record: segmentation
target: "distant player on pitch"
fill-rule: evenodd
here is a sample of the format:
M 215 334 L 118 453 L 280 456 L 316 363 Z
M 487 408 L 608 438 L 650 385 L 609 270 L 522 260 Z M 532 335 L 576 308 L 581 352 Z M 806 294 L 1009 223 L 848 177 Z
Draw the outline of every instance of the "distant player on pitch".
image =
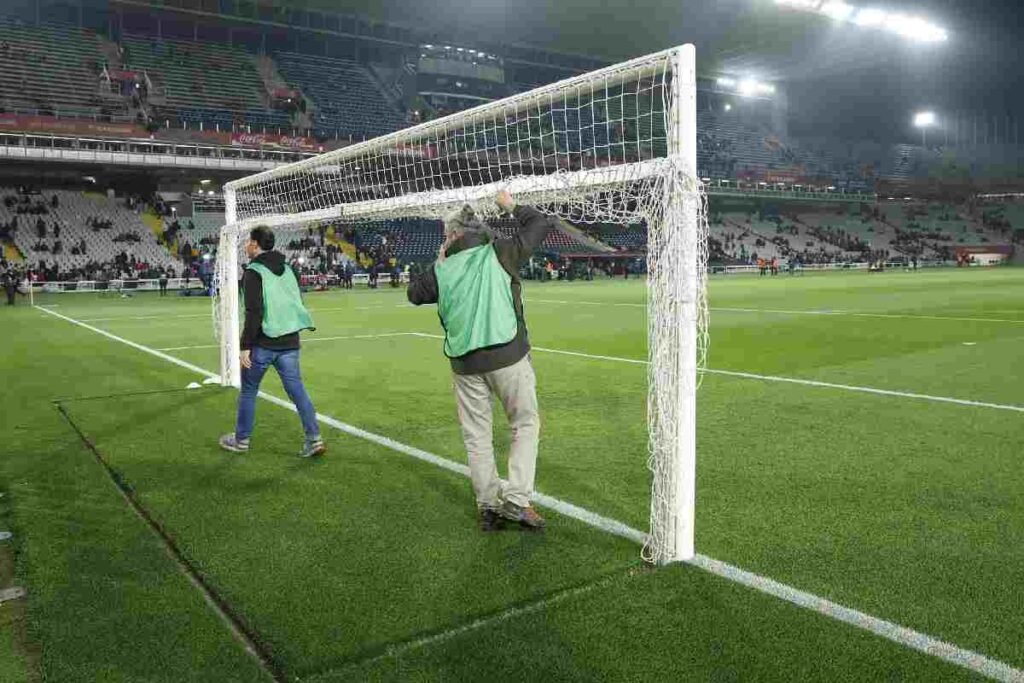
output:
M 516 206 L 508 192 L 498 193 L 496 200 L 500 208 L 516 217 L 520 227 L 513 237 L 495 239 L 491 230 L 467 206 L 444 219 L 445 239 L 435 263 L 408 283 L 408 300 L 415 305 L 436 303 L 445 334 L 444 351 L 451 364 L 458 415 L 462 430 L 482 531 L 498 530 L 506 519 L 535 530 L 545 527 L 545 521 L 531 506 L 540 428 L 535 382 L 522 302 L 519 272 L 553 227 L 553 220 L 529 206 Z M 508 467 L 508 486 L 502 489 L 496 466 L 492 438 L 492 398 L 500 399 L 513 432 Z

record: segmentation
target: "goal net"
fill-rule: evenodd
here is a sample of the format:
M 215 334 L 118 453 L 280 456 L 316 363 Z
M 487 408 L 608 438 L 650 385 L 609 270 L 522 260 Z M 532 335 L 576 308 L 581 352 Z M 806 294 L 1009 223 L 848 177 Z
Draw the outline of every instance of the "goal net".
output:
M 706 199 L 696 171 L 696 80 L 694 47 L 687 45 L 622 63 L 229 183 L 225 189 L 227 225 L 221 229 L 217 265 L 219 297 L 215 304 L 215 323 L 221 343 L 222 384 L 240 387 L 238 282 L 241 276 L 241 237 L 258 224 L 274 228 L 280 244 L 325 225 L 335 234 L 370 223 L 412 217 L 437 219 L 468 203 L 485 219 L 498 219 L 494 197 L 499 190 L 508 190 L 517 201 L 576 224 L 641 225 L 647 227 L 649 396 L 649 466 L 653 474 L 650 526 L 643 556 L 656 564 L 693 557 L 696 400 L 698 375 L 707 351 L 707 310 L 705 292 L 707 245 Z

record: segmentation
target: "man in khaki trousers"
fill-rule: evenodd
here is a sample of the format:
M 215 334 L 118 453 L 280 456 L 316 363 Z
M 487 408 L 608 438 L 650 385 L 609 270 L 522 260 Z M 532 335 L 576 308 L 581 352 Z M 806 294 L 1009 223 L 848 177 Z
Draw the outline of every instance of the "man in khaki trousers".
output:
M 409 281 L 408 300 L 415 305 L 436 304 L 445 334 L 444 351 L 452 367 L 456 402 L 482 531 L 497 531 L 507 519 L 525 528 L 542 529 L 546 522 L 531 506 L 540 428 L 536 390 L 518 272 L 554 226 L 552 219 L 528 206 L 516 206 L 508 192 L 500 192 L 495 200 L 502 210 L 513 215 L 520 225 L 514 237 L 497 239 L 468 205 L 445 219 L 445 238 L 436 261 L 421 275 Z M 502 489 L 495 461 L 492 437 L 492 403 L 495 398 L 502 402 L 512 433 L 507 487 Z

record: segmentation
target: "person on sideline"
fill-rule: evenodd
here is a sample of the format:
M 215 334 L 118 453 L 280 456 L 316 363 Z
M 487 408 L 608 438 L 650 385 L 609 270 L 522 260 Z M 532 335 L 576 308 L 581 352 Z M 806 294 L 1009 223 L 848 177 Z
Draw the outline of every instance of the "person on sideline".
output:
M 266 225 L 252 229 L 244 248 L 250 262 L 243 275 L 242 282 L 245 310 L 245 319 L 241 340 L 242 385 L 239 399 L 235 431 L 220 438 L 220 445 L 225 451 L 248 452 L 255 419 L 255 407 L 260 384 L 268 368 L 273 366 L 280 377 L 285 391 L 296 407 L 305 435 L 304 445 L 298 456 L 303 457 L 319 456 L 326 452 L 326 446 L 321 438 L 315 410 L 302 381 L 299 362 L 300 350 L 299 331 L 314 329 L 312 318 L 302 302 L 297 273 L 286 264 L 284 254 L 273 250 L 276 241 L 273 233 Z
M 531 506 L 540 431 L 536 386 L 523 310 L 519 272 L 554 226 L 553 220 L 531 207 L 515 205 L 510 193 L 500 192 L 495 200 L 501 209 L 515 217 L 520 227 L 513 237 L 497 239 L 468 205 L 444 219 L 445 238 L 435 262 L 421 274 L 411 277 L 406 296 L 413 305 L 436 304 L 445 335 L 443 350 L 452 368 L 457 411 L 469 462 L 481 530 L 498 531 L 506 519 L 531 529 L 542 529 L 546 522 Z M 508 461 L 508 485 L 503 490 L 496 467 L 492 437 L 492 398 L 500 399 L 511 427 L 512 440 Z

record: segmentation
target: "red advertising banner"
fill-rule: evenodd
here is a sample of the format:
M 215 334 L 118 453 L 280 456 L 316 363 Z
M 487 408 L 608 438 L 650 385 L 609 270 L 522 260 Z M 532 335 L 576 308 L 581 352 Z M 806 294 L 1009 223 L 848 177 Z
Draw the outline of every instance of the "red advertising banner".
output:
M 791 167 L 791 168 L 771 169 L 766 170 L 764 174 L 765 181 L 771 183 L 799 184 L 804 182 L 804 169 L 797 167 Z
M 77 119 L 59 119 L 52 117 L 3 114 L 0 118 L 0 131 L 12 131 L 66 134 L 84 136 L 149 137 L 149 133 L 139 126 L 128 123 L 107 123 Z
M 312 139 L 304 137 L 262 133 L 231 133 L 231 145 L 243 147 L 274 147 L 307 151 L 323 151 L 323 146 Z
M 252 148 L 265 147 L 318 153 L 348 144 L 337 139 L 321 143 L 312 138 L 265 133 L 234 133 L 209 130 L 203 131 L 173 128 L 157 130 L 154 134 L 140 126 L 129 123 L 107 123 L 82 119 L 68 119 L 45 116 L 6 114 L 0 114 L 0 132 L 19 132 L 74 137 L 99 137 L 123 139 L 148 139 L 166 142 L 185 142 L 213 144 Z

